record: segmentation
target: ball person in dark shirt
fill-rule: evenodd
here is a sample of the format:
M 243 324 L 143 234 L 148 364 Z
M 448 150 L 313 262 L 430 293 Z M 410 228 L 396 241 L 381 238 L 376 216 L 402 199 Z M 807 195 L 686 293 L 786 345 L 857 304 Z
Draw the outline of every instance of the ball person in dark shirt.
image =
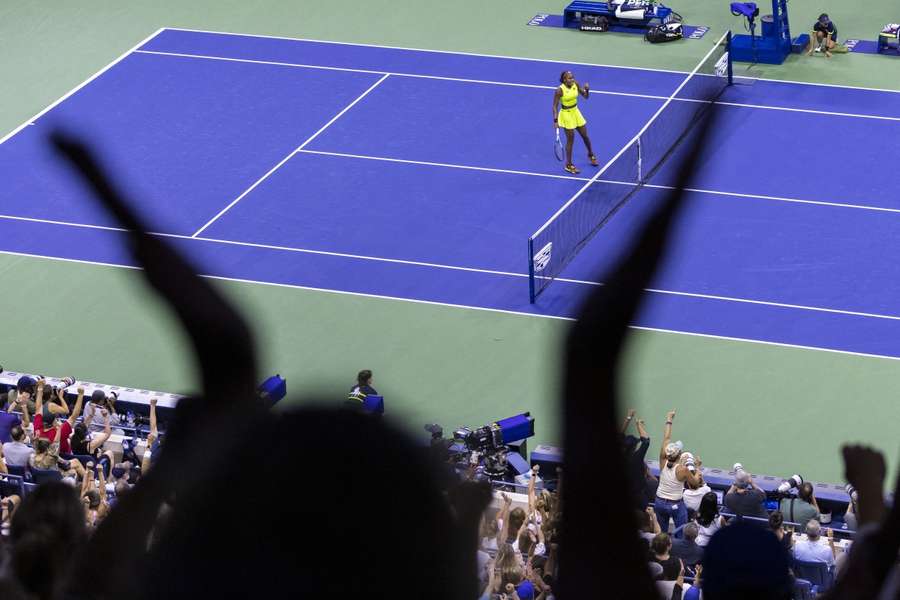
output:
M 357 379 L 357 383 L 351 390 L 348 396 L 347 402 L 351 403 L 355 402 L 361 404 L 365 401 L 366 397 L 372 395 L 377 395 L 377 391 L 372 386 L 373 376 L 371 370 L 363 370 L 358 373 Z
M 811 36 L 809 49 L 806 55 L 810 55 L 814 52 L 824 51 L 826 57 L 831 57 L 831 50 L 835 47 L 837 40 L 837 31 L 835 26 L 826 13 L 822 13 L 819 17 L 813 28 L 813 36 Z

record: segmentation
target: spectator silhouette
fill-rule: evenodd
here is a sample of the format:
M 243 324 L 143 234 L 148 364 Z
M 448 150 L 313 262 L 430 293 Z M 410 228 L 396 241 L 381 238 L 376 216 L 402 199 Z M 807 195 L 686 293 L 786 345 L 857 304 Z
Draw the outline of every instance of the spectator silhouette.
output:
M 87 537 L 83 506 L 74 488 L 62 482 L 48 482 L 39 486 L 23 500 L 14 513 L 10 533 L 10 540 L 12 544 L 11 574 L 15 577 L 0 584 L 0 598 L 15 598 L 19 593 L 23 596 L 48 600 L 60 597 L 70 576 L 77 576 L 71 557 L 83 549 Z

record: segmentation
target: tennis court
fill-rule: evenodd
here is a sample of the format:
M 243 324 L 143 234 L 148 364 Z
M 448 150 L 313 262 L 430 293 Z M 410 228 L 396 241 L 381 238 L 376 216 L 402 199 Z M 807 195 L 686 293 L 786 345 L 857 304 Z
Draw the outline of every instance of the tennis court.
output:
M 647 187 L 623 207 L 533 304 L 529 303 L 527 238 L 594 175 L 577 140 L 574 154 L 582 175 L 566 175 L 551 154 L 550 99 L 563 64 L 545 61 L 169 29 L 162 29 L 63 100 L 5 138 L 0 146 L 3 187 L 2 251 L 117 265 L 129 265 L 120 233 L 46 147 L 46 133 L 56 125 L 90 136 L 125 182 L 158 233 L 167 236 L 215 277 L 562 318 L 571 317 L 610 259 L 622 251 L 637 222 L 675 177 L 664 165 Z M 692 191 L 665 265 L 636 324 L 640 327 L 900 358 L 900 267 L 888 254 L 900 233 L 900 208 L 892 169 L 872 168 L 880 158 L 896 155 L 900 116 L 896 92 L 741 79 L 723 94 L 717 127 L 701 159 L 702 174 Z M 577 79 L 590 82 L 593 96 L 582 104 L 600 163 L 606 163 L 636 134 L 685 79 L 684 72 L 574 64 Z M 747 168 L 750 157 L 764 156 L 765 171 Z M 665 111 L 655 126 L 667 127 Z

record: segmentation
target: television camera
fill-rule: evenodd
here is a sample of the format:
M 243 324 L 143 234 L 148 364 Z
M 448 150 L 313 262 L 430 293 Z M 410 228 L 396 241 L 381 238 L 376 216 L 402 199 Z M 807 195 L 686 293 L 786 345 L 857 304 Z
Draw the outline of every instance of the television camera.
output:
M 503 479 L 510 469 L 510 453 L 518 456 L 510 444 L 526 439 L 534 435 L 534 418 L 527 412 L 473 429 L 466 427 L 461 427 L 455 430 L 451 439 L 443 439 L 443 428 L 437 424 L 426 425 L 424 429 L 432 434 L 431 446 L 445 452 L 447 460 L 460 464 L 465 464 L 481 470 L 486 477 L 493 479 Z

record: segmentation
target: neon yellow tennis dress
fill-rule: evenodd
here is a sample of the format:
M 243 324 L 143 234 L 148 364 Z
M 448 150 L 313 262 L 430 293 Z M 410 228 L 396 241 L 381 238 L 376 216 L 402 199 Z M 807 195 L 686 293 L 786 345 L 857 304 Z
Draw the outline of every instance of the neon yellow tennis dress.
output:
M 560 88 L 562 92 L 561 107 L 558 116 L 558 125 L 563 128 L 570 130 L 585 125 L 586 121 L 577 106 L 577 100 L 579 95 L 577 83 L 570 88 L 561 83 Z

